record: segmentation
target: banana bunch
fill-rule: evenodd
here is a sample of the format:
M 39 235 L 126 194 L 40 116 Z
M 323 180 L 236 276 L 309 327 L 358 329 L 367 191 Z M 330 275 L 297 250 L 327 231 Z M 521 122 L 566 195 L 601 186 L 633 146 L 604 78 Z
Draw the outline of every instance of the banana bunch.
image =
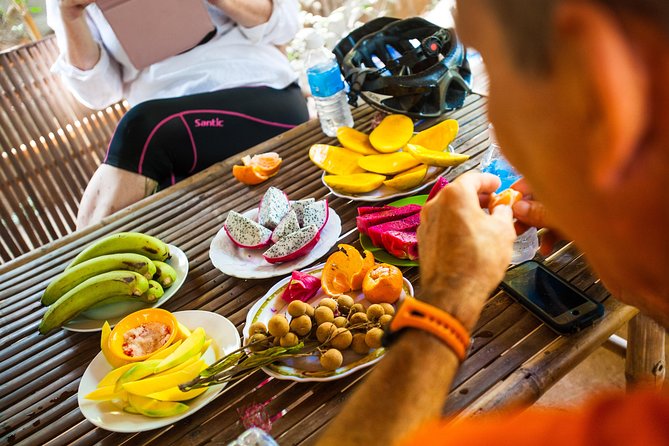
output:
M 139 300 L 148 304 L 154 303 L 163 296 L 164 290 L 173 284 L 177 278 L 176 270 L 164 261 L 170 257 L 168 245 L 159 239 L 145 234 L 134 232 L 126 232 L 109 235 L 98 240 L 86 248 L 66 267 L 65 271 L 51 281 L 42 295 L 41 303 L 48 307 L 39 326 L 39 333 L 45 334 L 69 321 L 85 310 L 113 303 L 131 300 Z

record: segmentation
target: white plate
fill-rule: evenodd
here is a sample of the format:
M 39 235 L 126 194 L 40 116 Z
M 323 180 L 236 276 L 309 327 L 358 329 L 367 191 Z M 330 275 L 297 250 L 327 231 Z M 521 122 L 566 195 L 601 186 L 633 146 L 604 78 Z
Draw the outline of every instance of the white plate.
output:
M 177 279 L 173 285 L 166 289 L 162 297 L 156 302 L 152 304 L 148 304 L 143 302 L 121 302 L 108 305 L 95 310 L 96 314 L 104 314 L 105 311 L 114 316 L 106 319 L 112 327 L 117 323 L 125 316 L 133 312 L 143 308 L 160 307 L 174 295 L 183 284 L 187 276 L 189 267 L 186 255 L 182 250 L 175 246 L 170 244 L 169 247 L 171 257 L 166 262 L 174 268 L 177 274 Z M 66 330 L 77 332 L 90 332 L 101 331 L 102 327 L 104 323 L 104 319 L 92 319 L 81 314 L 67 323 L 62 327 Z
M 113 369 L 100 352 L 88 366 L 81 379 L 78 391 L 78 405 L 85 418 L 95 425 L 104 429 L 115 432 L 139 432 L 159 428 L 173 423 L 194 413 L 218 396 L 226 384 L 211 387 L 204 393 L 193 399 L 185 402 L 190 407 L 187 411 L 176 416 L 160 418 L 152 418 L 141 415 L 128 413 L 121 410 L 111 402 L 101 402 L 84 399 L 84 396 L 96 389 L 98 382 Z M 236 328 L 227 318 L 215 313 L 196 310 L 173 312 L 179 322 L 191 329 L 202 327 L 208 336 L 213 340 L 212 345 L 205 353 L 203 358 L 209 364 L 240 347 L 240 339 Z
M 230 239 L 222 227 L 211 242 L 209 255 L 213 265 L 222 272 L 233 277 L 248 279 L 266 278 L 279 276 L 290 273 L 312 263 L 328 252 L 333 245 L 338 241 L 341 233 L 341 220 L 333 209 L 329 207 L 329 218 L 320 235 L 320 239 L 312 250 L 304 256 L 289 262 L 274 264 L 267 262 L 262 255 L 265 249 L 249 249 L 237 247 Z M 243 213 L 245 217 L 255 219 L 258 209 L 254 208 Z
M 360 369 L 371 365 L 379 361 L 385 352 L 385 348 L 379 348 L 370 351 L 369 355 L 363 356 L 348 349 L 343 352 L 344 360 L 341 367 L 333 371 L 325 371 L 321 368 L 317 355 L 289 360 L 281 364 L 274 364 L 262 368 L 267 374 L 278 379 L 292 380 L 297 382 L 320 381 L 332 381 L 351 374 Z M 280 297 L 292 277 L 287 277 L 277 283 L 260 299 L 249 310 L 243 332 L 245 341 L 249 336 L 248 331 L 253 323 L 262 321 L 266 325 L 271 317 L 277 314 L 286 313 L 287 303 Z M 413 288 L 410 282 L 404 277 L 404 288 L 399 301 L 408 295 L 413 297 Z M 313 306 L 322 299 L 328 297 L 321 289 L 308 303 Z M 324 263 L 303 271 L 320 277 Z M 363 303 L 367 308 L 370 304 L 361 292 L 354 300 Z

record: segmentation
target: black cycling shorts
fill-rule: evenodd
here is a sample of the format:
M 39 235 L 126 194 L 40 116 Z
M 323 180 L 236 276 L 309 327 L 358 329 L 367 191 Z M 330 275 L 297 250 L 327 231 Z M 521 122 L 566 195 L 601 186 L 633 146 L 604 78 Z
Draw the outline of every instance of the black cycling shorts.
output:
M 250 87 L 229 89 L 175 98 L 152 100 L 133 106 L 121 119 L 111 140 L 104 163 L 145 176 L 157 181 L 160 188 L 167 187 L 216 163 L 266 140 L 308 120 L 306 102 L 299 87 L 293 84 L 282 90 L 265 87 Z

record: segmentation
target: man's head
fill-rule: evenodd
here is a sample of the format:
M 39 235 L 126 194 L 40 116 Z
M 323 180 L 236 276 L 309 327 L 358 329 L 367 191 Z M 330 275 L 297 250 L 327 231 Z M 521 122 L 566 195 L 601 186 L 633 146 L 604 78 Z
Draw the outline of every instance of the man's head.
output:
M 505 154 L 527 179 L 540 199 L 546 204 L 554 224 L 577 242 L 612 292 L 669 325 L 669 214 L 664 183 L 669 177 L 669 86 L 669 4 L 664 0 L 532 0 L 459 0 L 458 5 L 458 30 L 465 43 L 481 50 L 490 78 L 489 112 Z

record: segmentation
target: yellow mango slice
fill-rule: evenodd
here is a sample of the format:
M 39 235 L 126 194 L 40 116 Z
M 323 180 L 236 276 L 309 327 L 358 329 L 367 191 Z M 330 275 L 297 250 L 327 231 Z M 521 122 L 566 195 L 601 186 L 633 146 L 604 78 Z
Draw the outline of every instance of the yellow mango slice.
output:
M 135 363 L 130 363 L 115 369 L 109 372 L 106 376 L 102 378 L 98 384 L 98 388 L 105 387 L 111 385 L 115 385 L 119 378 L 131 368 L 137 364 Z
M 376 155 L 371 155 L 360 158 L 358 162 L 360 167 L 370 172 L 385 175 L 394 175 L 407 170 L 421 163 L 415 157 L 408 153 L 402 152 L 393 153 Z
M 408 144 L 419 145 L 427 149 L 441 152 L 447 149 L 448 145 L 455 139 L 459 130 L 459 126 L 457 120 L 449 119 L 420 132 L 412 137 Z
M 155 373 L 155 369 L 163 360 L 146 360 L 141 362 L 133 363 L 133 367 L 129 368 L 124 374 L 120 376 L 116 382 L 115 387 L 116 391 L 120 391 L 125 383 L 138 381 Z
M 405 149 L 407 153 L 414 157 L 420 162 L 433 166 L 444 167 L 457 166 L 470 158 L 469 155 L 459 154 L 447 152 L 439 152 L 427 149 L 421 146 L 410 144 L 408 144 Z
M 190 336 L 191 332 L 189 329 L 179 322 L 177 322 L 178 331 L 177 335 L 175 339 L 180 340 L 184 340 L 188 337 Z
M 337 138 L 343 147 L 364 155 L 378 154 L 369 141 L 369 135 L 349 127 L 340 127 L 337 131 Z
M 342 193 L 358 194 L 370 192 L 380 187 L 386 178 L 385 176 L 371 173 L 355 173 L 357 174 L 341 175 L 329 175 L 324 177 L 323 180 L 327 186 Z
M 384 181 L 384 185 L 399 190 L 407 190 L 416 187 L 421 184 L 427 172 L 428 166 L 424 164 L 422 164 L 406 171 L 399 173 L 391 179 Z
M 411 118 L 403 115 L 393 114 L 385 117 L 377 127 L 370 133 L 369 138 L 371 145 L 380 152 L 385 153 L 390 153 L 398 151 L 406 145 L 413 135 L 414 126 Z
M 320 168 L 331 174 L 338 175 L 344 175 L 354 173 L 359 173 L 363 172 L 358 165 L 358 161 L 363 155 L 344 148 L 323 144 L 313 144 L 309 151 L 309 158 Z
M 86 395 L 85 398 L 90 400 L 101 401 L 105 401 L 118 399 L 122 400 L 127 398 L 127 392 L 123 390 L 117 391 L 115 389 L 115 385 L 107 385 L 109 386 L 100 387 Z
M 208 388 L 202 388 L 190 390 L 186 392 L 181 391 L 178 386 L 175 386 L 165 390 L 148 395 L 149 398 L 151 398 L 162 401 L 184 401 L 189 400 L 198 396 L 205 392 Z
M 149 377 L 138 381 L 128 382 L 123 385 L 123 389 L 131 394 L 145 396 L 171 388 L 190 381 L 199 375 L 201 371 L 207 368 L 206 362 L 200 360 L 191 364 L 186 368 L 161 376 Z
M 189 358 L 185 361 L 171 368 L 164 371 L 151 376 L 151 378 L 160 377 L 182 370 L 190 366 L 194 363 L 200 360 L 201 356 L 199 353 Z
M 182 403 L 174 402 L 160 401 L 150 398 L 130 394 L 128 401 L 130 406 L 123 409 L 130 413 L 138 413 L 150 417 L 167 417 L 177 415 L 187 411 L 189 407 Z
M 149 357 L 148 360 L 156 360 L 160 359 L 161 360 L 167 357 L 173 352 L 177 349 L 182 342 L 183 341 L 179 340 L 174 343 L 165 349 L 161 350 L 154 354 Z
M 103 355 L 107 361 L 113 368 L 117 368 L 122 366 L 128 363 L 128 362 L 121 359 L 112 354 L 110 350 L 108 341 L 111 331 L 110 325 L 105 321 L 102 328 L 101 338 L 100 345 Z
M 189 358 L 199 353 L 204 345 L 206 335 L 204 329 L 198 326 L 191 334 L 172 354 L 162 360 L 156 367 L 154 373 L 159 373 L 175 366 L 185 361 Z

